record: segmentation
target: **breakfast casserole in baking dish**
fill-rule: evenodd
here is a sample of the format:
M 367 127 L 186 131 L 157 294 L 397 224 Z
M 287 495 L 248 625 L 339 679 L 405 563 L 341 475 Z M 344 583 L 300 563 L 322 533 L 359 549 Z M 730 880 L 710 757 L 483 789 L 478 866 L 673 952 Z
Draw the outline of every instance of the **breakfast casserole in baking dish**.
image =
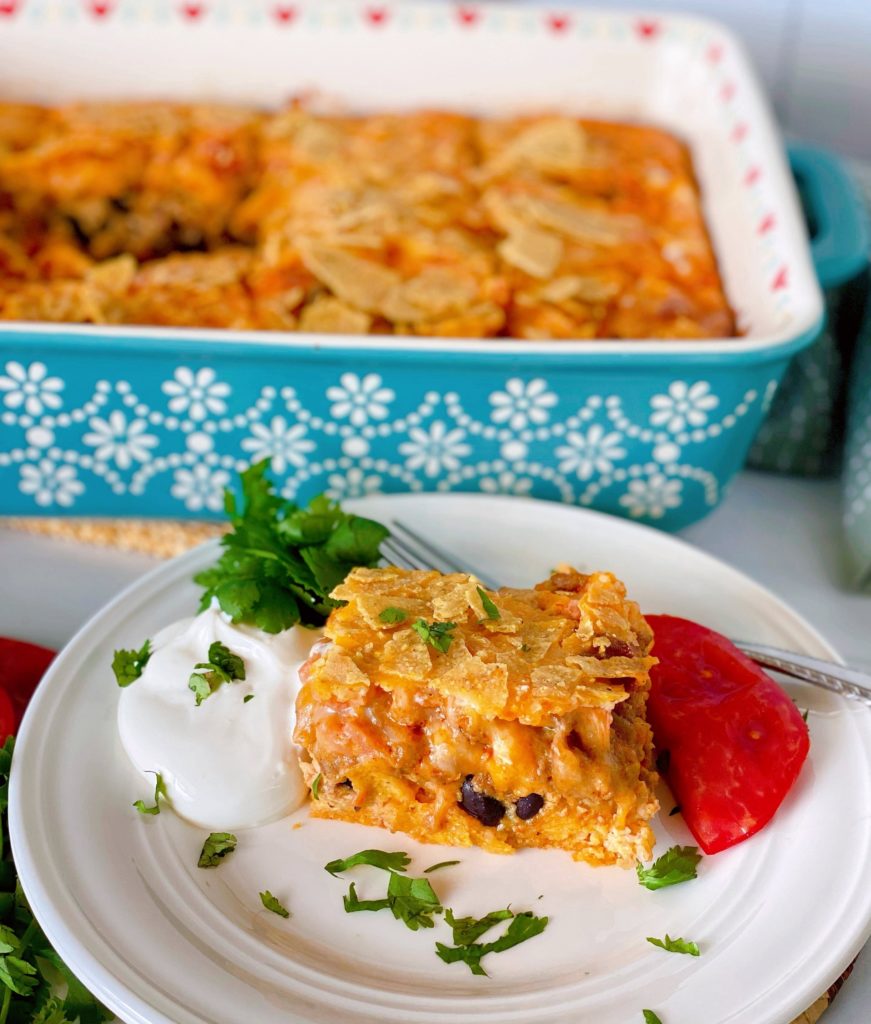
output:
M 358 117 L 317 115 L 296 104 L 277 114 L 231 107 L 147 103 L 57 106 L 0 105 L 0 319 L 448 337 L 546 339 L 729 337 L 737 332 L 706 230 L 689 152 L 682 143 L 661 129 L 548 114 L 497 121 L 438 111 Z
M 557 571 L 532 590 L 485 591 L 472 576 L 392 568 L 354 570 L 331 596 L 346 603 L 331 613 L 324 634 L 302 671 L 294 738 L 302 749 L 301 767 L 309 785 L 318 779 L 312 814 L 402 831 L 423 842 L 478 846 L 503 854 L 521 847 L 555 847 L 589 863 L 630 865 L 649 858 L 655 841 L 648 821 L 657 812 L 651 730 L 645 719 L 653 635 L 634 602 L 627 600 L 624 586 L 612 574 Z

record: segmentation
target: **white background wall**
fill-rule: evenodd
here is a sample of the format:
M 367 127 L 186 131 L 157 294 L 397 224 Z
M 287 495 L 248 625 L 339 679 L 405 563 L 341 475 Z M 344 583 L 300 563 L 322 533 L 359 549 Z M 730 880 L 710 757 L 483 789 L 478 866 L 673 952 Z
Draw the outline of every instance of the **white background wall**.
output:
M 743 39 L 772 98 L 779 117 L 789 133 L 825 145 L 849 155 L 871 159 L 871 0 L 636 0 L 635 4 L 620 0 L 586 0 L 599 7 L 626 7 L 699 13 L 715 17 L 731 26 Z M 571 6 L 572 0 L 540 0 L 552 8 Z

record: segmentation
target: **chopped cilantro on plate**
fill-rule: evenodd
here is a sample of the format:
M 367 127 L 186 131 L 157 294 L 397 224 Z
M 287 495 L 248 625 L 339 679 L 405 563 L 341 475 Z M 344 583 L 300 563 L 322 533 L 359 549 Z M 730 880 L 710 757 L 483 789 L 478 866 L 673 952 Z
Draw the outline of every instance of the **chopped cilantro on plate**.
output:
M 234 834 L 226 832 L 211 832 L 205 841 L 197 863 L 199 868 L 208 868 L 218 866 L 222 859 L 234 851 L 237 844 L 237 838 Z
M 146 805 L 144 801 L 140 799 L 135 801 L 133 805 L 140 814 L 149 815 L 156 815 L 160 813 L 160 799 L 168 800 L 168 793 L 164 782 L 161 773 L 157 772 L 149 772 L 155 775 L 154 804 L 150 806 Z
M 264 908 L 284 918 L 290 918 L 290 913 L 274 895 L 266 890 L 259 893 L 260 899 Z
M 665 939 L 661 939 L 653 937 L 647 937 L 647 941 L 651 944 L 669 952 L 687 954 L 696 957 L 700 956 L 700 951 L 698 945 L 694 942 L 678 938 L 672 938 L 666 933 Z
M 152 654 L 151 641 L 146 639 L 139 651 L 122 649 L 114 651 L 112 663 L 112 669 L 119 687 L 127 687 L 140 677 Z
M 678 846 L 670 848 L 652 864 L 650 868 L 644 868 L 641 862 L 637 862 L 636 868 L 639 884 L 651 890 L 655 890 L 681 883 L 697 877 L 697 866 L 702 857 L 695 846 Z
M 429 874 L 446 867 L 457 865 L 461 863 L 459 860 L 448 860 L 440 862 L 434 864 L 424 870 L 423 874 Z
M 325 870 L 332 875 L 336 876 L 340 873 L 357 866 L 364 865 L 375 867 L 387 871 L 405 872 L 410 861 L 410 857 L 404 852 L 389 852 L 371 849 L 366 849 L 346 858 L 332 861 L 325 865 Z
M 439 942 L 435 943 L 437 955 L 446 963 L 464 962 L 474 975 L 487 975 L 480 961 L 488 954 L 505 951 L 542 933 L 548 924 L 548 917 L 539 917 L 528 911 L 516 914 L 509 910 L 493 912 L 480 919 L 468 918 L 458 919 L 461 926 L 461 935 L 472 935 L 486 922 L 486 931 L 507 913 L 511 918 L 511 922 L 503 935 L 499 938 L 487 943 L 469 942 L 451 947 Z M 497 915 L 496 920 L 490 920 Z

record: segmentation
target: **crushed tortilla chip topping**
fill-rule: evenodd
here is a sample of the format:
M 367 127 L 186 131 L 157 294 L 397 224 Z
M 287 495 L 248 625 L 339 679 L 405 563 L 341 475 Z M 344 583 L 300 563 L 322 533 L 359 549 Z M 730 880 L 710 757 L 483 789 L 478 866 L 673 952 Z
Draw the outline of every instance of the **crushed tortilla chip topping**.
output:
M 736 331 L 707 234 L 689 153 L 679 141 L 658 128 L 555 115 L 486 120 L 444 111 L 353 116 L 315 114 L 297 102 L 275 113 L 226 106 L 124 102 L 75 104 L 56 108 L 0 103 L 0 319 L 478 338 L 505 336 L 529 339 L 723 337 Z
M 329 616 L 324 637 L 302 670 L 294 739 L 303 749 L 302 770 L 307 779 L 322 778 L 313 814 L 398 829 L 424 841 L 481 846 L 500 853 L 522 846 L 558 847 L 594 864 L 630 864 L 650 850 L 653 840 L 648 821 L 656 809 L 651 731 L 644 718 L 651 665 L 652 632 L 620 582 L 610 573 L 583 574 L 565 568 L 531 590 L 504 588 L 481 597 L 479 581 L 472 576 L 391 568 L 354 570 L 331 596 L 344 603 Z M 478 820 L 462 795 L 470 785 L 504 807 L 498 823 Z M 532 818 L 516 814 L 517 801 L 534 792 L 544 801 Z

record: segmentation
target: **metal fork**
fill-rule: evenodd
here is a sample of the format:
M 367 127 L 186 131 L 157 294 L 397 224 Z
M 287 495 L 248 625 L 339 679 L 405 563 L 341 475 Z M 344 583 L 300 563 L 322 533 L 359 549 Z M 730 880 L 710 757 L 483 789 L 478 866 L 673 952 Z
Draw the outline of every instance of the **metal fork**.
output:
M 807 682 L 871 707 L 871 677 L 868 673 L 832 662 L 758 643 L 734 640 L 735 645 L 760 666 L 775 670 L 787 676 Z M 499 585 L 492 577 L 459 560 L 456 556 L 437 546 L 400 520 L 389 523 L 392 535 L 382 543 L 382 552 L 397 566 L 410 569 L 434 569 L 444 573 L 455 572 L 472 574 L 488 589 L 498 589 Z

